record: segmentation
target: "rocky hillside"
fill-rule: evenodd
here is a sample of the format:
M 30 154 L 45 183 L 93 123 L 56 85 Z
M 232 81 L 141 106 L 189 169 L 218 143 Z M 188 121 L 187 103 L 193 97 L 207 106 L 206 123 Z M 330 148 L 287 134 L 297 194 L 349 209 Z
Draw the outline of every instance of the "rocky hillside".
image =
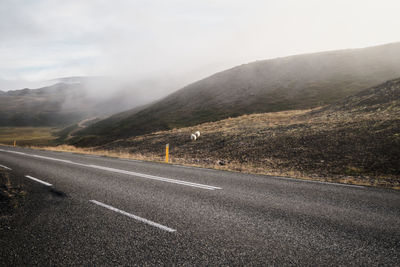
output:
M 368 111 L 374 111 L 381 112 L 385 110 L 392 112 L 400 108 L 400 79 L 395 79 L 382 84 L 378 86 L 367 89 L 347 98 L 339 103 L 335 105 L 331 105 L 329 108 L 333 110 Z
M 214 122 L 201 124 L 196 126 L 158 132 L 111 142 L 96 149 L 128 153 L 138 158 L 164 160 L 163 149 L 166 143 L 170 144 L 172 162 L 248 172 L 313 178 L 323 180 L 362 184 L 375 185 L 400 189 L 400 78 L 362 91 L 357 94 L 323 108 L 246 115 Z M 202 133 L 197 141 L 190 141 L 190 134 L 198 130 Z

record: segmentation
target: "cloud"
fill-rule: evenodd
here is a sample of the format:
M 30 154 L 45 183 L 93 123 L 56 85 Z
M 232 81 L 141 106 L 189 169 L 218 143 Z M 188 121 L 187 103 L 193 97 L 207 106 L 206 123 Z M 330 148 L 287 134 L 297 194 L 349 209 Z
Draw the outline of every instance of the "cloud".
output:
M 113 1 L 99 0 L 35 0 L 1 0 L 0 5 L 0 78 L 4 80 L 25 80 L 32 81 L 45 80 L 66 76 L 96 75 L 119 76 L 134 80 L 144 80 L 170 77 L 171 83 L 167 90 L 174 90 L 187 83 L 235 65 L 257 60 L 301 53 L 353 47 L 361 47 L 389 42 L 400 41 L 400 37 L 396 30 L 400 27 L 400 18 L 397 13 L 400 7 L 399 1 L 393 0 L 322 1 L 312 0 L 297 1 L 291 0 L 272 1 L 264 0 L 243 1 L 237 0 L 117 0 Z M 0 80 L 0 90 L 4 88 Z

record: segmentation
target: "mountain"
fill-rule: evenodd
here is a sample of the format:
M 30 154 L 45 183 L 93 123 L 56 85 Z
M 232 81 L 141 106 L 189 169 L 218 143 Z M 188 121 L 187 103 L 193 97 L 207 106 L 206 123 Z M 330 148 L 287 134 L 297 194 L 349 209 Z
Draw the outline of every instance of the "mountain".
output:
M 71 109 L 62 109 L 63 104 L 71 93 L 72 92 L 79 92 L 79 86 L 77 85 L 56 84 L 56 85 L 34 90 L 26 89 L 10 91 L 0 94 L 0 126 L 48 126 L 65 125 L 82 119 L 82 115 L 78 112 Z
M 120 82 L 115 79 L 103 77 L 66 77 L 50 81 L 57 84 L 37 89 L 23 89 L 4 92 L 0 90 L 0 126 L 55 126 L 59 127 L 73 124 L 85 119 L 96 117 L 105 117 L 118 112 L 140 105 L 147 103 L 155 99 L 155 94 L 146 93 L 149 87 L 155 87 L 153 81 Z
M 157 131 L 195 125 L 206 122 L 215 121 L 230 117 L 234 117 L 246 114 L 308 108 L 324 105 L 337 101 L 364 89 L 400 76 L 400 43 L 394 43 L 374 47 L 307 54 L 254 62 L 236 67 L 216 74 L 187 86 L 156 102 L 118 114 L 112 116 L 78 132 L 76 137 L 71 140 L 71 143 L 85 145 L 102 144 L 120 138 L 135 136 Z

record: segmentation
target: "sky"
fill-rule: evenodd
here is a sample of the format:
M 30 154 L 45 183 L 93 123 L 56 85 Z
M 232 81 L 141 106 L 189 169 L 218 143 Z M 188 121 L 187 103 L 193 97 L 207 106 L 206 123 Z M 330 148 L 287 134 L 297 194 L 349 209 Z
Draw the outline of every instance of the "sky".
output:
M 364 47 L 400 41 L 400 0 L 337 0 L 333 1 L 311 0 L 147 0 L 0 0 L 0 90 L 20 89 L 25 87 L 37 88 L 55 78 L 73 76 L 111 76 L 131 81 L 156 80 L 168 83 L 165 90 L 173 90 L 219 71 L 253 61 L 304 53 L 350 48 Z

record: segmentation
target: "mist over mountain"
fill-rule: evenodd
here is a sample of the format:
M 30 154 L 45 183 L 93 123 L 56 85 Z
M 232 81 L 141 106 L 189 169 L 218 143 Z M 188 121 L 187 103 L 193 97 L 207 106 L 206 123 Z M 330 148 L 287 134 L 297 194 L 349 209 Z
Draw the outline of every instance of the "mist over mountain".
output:
M 23 89 L 4 92 L 0 92 L 0 126 L 66 126 L 70 124 L 76 123 L 84 119 L 95 117 L 104 117 L 137 106 L 139 106 L 154 100 L 165 91 L 158 81 L 147 80 L 132 82 L 118 80 L 106 77 L 67 77 L 53 80 L 53 85 L 37 89 Z M 155 89 L 149 93 L 148 88 Z
M 205 122 L 213 121 L 245 114 L 309 108 L 329 104 L 356 93 L 361 90 L 400 76 L 400 43 L 393 43 L 374 47 L 334 51 L 300 55 L 260 61 L 242 65 L 216 74 L 187 86 L 154 103 L 117 114 L 99 122 L 79 132 L 79 136 L 71 141 L 78 143 L 84 142 L 102 143 L 121 138 L 149 133 L 155 131 L 190 126 Z

